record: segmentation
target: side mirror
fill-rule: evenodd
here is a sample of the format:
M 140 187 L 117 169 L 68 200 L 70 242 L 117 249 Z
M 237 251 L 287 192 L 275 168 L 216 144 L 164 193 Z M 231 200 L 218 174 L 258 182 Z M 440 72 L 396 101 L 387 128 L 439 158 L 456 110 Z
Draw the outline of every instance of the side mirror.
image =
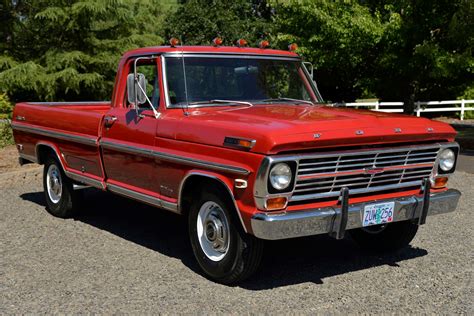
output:
M 127 76 L 127 96 L 128 102 L 137 106 L 145 103 L 147 99 L 146 97 L 147 81 L 144 74 L 140 73 L 137 74 L 137 80 L 135 80 L 134 74 L 132 73 Z

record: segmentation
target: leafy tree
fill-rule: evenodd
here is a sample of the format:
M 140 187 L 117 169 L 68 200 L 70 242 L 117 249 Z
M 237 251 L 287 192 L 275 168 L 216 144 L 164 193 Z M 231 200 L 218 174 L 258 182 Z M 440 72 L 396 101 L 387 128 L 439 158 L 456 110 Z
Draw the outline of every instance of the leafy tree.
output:
M 272 8 L 263 0 L 235 0 L 231 1 L 223 0 L 189 0 L 179 7 L 175 14 L 169 17 L 166 22 L 165 32 L 168 38 L 173 37 L 180 38 L 183 43 L 187 45 L 210 45 L 213 38 L 217 36 L 223 37 L 224 45 L 231 45 L 240 38 L 244 38 L 252 44 L 267 36 L 271 28 L 269 21 L 272 15 Z
M 473 87 L 474 67 L 473 49 L 474 45 L 474 3 L 470 0 L 412 1 L 408 0 L 376 1 L 362 1 L 374 12 L 378 13 L 383 21 L 389 25 L 385 30 L 380 46 L 380 50 L 374 61 L 376 71 L 371 85 L 373 90 L 384 100 L 398 100 L 402 99 L 405 103 L 407 112 L 413 112 L 414 100 L 433 100 L 454 99 L 470 87 Z
M 118 59 L 124 51 L 141 46 L 159 45 L 164 41 L 160 35 L 163 13 L 159 0 L 38 0 L 34 1 L 18 0 L 2 0 L 2 14 L 7 20 L 6 26 L 0 34 L 4 41 L 0 49 L 0 91 L 7 91 L 13 100 L 49 100 L 104 99 L 110 97 Z
M 389 1 L 371 0 L 347 1 L 311 0 L 290 1 L 279 4 L 275 0 L 278 42 L 284 44 L 294 41 L 300 44 L 300 53 L 315 64 L 317 79 L 323 96 L 332 101 L 350 101 L 362 97 L 377 97 L 385 101 L 405 101 L 407 113 L 413 112 L 414 100 L 454 99 L 473 87 L 474 72 L 473 45 L 474 25 L 473 2 L 469 0 L 445 0 L 432 2 L 426 1 L 394 0 Z
M 367 7 L 350 1 L 313 0 L 304 0 L 300 1 L 289 1 L 279 4 L 275 3 L 277 31 L 275 37 L 278 46 L 285 49 L 288 43 L 295 42 L 299 45 L 299 53 L 304 56 L 306 60 L 312 62 L 316 69 L 315 76 L 322 94 L 325 99 L 333 101 L 345 101 L 349 102 L 360 97 L 370 97 L 374 94 L 368 89 L 375 70 L 373 62 L 379 52 L 379 44 L 387 26 L 381 22 L 377 15 L 372 14 Z

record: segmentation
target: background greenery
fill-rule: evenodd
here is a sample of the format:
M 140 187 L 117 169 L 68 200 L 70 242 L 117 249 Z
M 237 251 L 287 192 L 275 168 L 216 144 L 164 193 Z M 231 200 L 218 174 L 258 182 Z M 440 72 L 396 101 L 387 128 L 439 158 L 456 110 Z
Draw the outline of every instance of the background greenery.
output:
M 336 102 L 344 101 L 349 102 L 359 98 L 377 98 L 383 101 L 406 101 L 406 111 L 411 112 L 414 101 L 465 98 L 473 98 L 474 84 L 474 0 L 413 1 L 409 0 L 360 0 L 356 1 L 314 0 L 232 0 L 13 0 L 0 0 L 0 105 L 0 113 L 9 113 L 8 98 L 12 101 L 30 100 L 41 101 L 110 99 L 117 64 L 122 52 L 135 47 L 161 45 L 171 36 L 179 37 L 184 44 L 208 45 L 215 36 L 220 35 L 228 46 L 243 36 L 255 47 L 260 39 L 269 39 L 272 47 L 286 49 L 289 43 L 296 42 L 299 46 L 299 53 L 316 66 L 315 76 L 322 94 L 326 100 Z

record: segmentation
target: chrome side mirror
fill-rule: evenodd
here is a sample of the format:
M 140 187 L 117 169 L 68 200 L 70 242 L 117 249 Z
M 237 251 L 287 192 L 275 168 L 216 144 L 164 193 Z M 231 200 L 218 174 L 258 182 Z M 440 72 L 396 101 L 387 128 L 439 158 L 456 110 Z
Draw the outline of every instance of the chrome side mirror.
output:
M 137 106 L 143 104 L 147 101 L 146 93 L 147 85 L 147 81 L 144 74 L 138 72 L 136 81 L 133 73 L 132 73 L 127 76 L 127 98 L 129 103 Z

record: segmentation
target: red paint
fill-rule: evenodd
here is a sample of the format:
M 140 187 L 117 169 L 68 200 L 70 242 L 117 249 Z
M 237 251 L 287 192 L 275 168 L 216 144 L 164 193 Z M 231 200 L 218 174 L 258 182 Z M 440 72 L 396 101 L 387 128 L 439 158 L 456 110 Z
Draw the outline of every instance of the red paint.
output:
M 166 109 L 163 96 L 157 109 L 162 115 L 156 120 L 151 111 L 145 111 L 142 118 L 137 118 L 134 110 L 125 107 L 126 78 L 134 56 L 175 52 L 259 54 L 297 57 L 294 52 L 258 48 L 197 46 L 167 47 L 143 48 L 127 52 L 120 61 L 111 103 L 65 103 L 57 105 L 21 103 L 16 104 L 13 116 L 14 123 L 93 140 L 90 145 L 14 130 L 15 141 L 24 145 L 23 154 L 35 156 L 36 144 L 47 144 L 60 154 L 60 159 L 67 171 L 100 181 L 105 185 L 114 184 L 173 203 L 178 202 L 181 183 L 188 174 L 202 174 L 218 179 L 227 186 L 234 196 L 242 218 L 250 232 L 250 217 L 258 211 L 255 206 L 253 189 L 257 171 L 265 155 L 303 151 L 307 152 L 324 151 L 350 146 L 404 143 L 422 141 L 454 141 L 455 131 L 447 124 L 410 116 L 323 106 L 276 104 L 256 105 L 252 107 L 226 107 L 189 109 L 187 116 L 182 109 Z M 189 165 L 156 157 L 138 155 L 100 147 L 99 141 L 108 141 L 172 155 L 243 168 L 250 171 L 249 176 L 240 176 L 227 172 Z M 247 152 L 223 146 L 224 136 L 230 136 L 256 140 L 255 146 Z M 417 194 L 416 190 L 386 194 L 380 193 L 370 196 L 351 199 L 352 203 Z M 292 211 L 334 205 L 337 201 L 322 202 L 288 207 L 287 211 Z M 248 180 L 247 189 L 235 189 L 233 185 L 236 178 Z M 118 118 L 109 129 L 104 127 L 105 115 Z M 160 95 L 164 96 L 164 83 L 159 75 Z M 160 56 L 157 62 L 158 73 L 162 72 Z M 26 121 L 16 121 L 17 115 L 26 117 Z M 395 133 L 394 128 L 401 128 L 404 133 Z M 356 130 L 364 130 L 363 135 L 356 135 Z M 433 128 L 433 132 L 428 133 L 427 128 Z M 87 169 L 83 173 L 81 167 Z

